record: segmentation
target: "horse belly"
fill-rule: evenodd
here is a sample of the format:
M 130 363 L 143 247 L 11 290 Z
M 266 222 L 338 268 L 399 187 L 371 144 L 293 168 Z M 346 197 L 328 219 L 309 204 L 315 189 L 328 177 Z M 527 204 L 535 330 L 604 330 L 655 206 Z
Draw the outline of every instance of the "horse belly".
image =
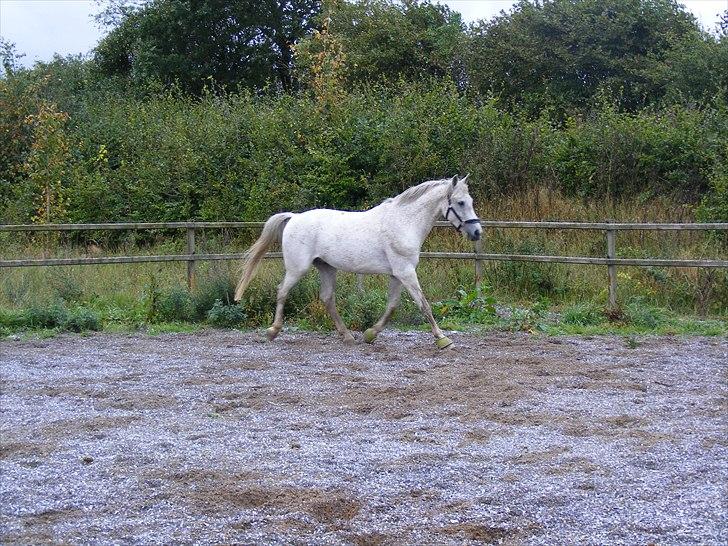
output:
M 332 266 L 339 270 L 357 273 L 382 274 L 388 274 L 392 272 L 385 252 L 381 245 L 373 237 L 360 234 L 353 233 L 347 236 L 331 236 L 319 238 L 318 257 Z
M 358 273 L 391 274 L 391 269 L 380 231 L 377 227 L 378 219 L 367 213 L 338 211 L 319 209 L 293 216 L 283 234 L 284 254 L 291 260 L 299 258 L 304 261 L 319 258 L 339 270 Z

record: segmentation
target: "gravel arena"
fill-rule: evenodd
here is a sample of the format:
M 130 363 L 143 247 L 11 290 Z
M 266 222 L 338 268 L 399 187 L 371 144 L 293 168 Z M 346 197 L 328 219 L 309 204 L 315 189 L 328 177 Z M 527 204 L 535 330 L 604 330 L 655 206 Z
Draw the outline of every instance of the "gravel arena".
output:
M 261 332 L 209 330 L 191 334 L 65 335 L 43 341 L 0 340 L 0 544 L 414 544 L 728 544 L 728 448 L 726 424 L 728 341 L 724 338 L 645 337 L 636 344 L 619 337 L 550 337 L 508 333 L 450 334 L 456 347 L 439 352 L 428 333 L 384 332 L 373 345 L 344 346 L 334 334 L 285 332 L 273 343 L 263 342 Z

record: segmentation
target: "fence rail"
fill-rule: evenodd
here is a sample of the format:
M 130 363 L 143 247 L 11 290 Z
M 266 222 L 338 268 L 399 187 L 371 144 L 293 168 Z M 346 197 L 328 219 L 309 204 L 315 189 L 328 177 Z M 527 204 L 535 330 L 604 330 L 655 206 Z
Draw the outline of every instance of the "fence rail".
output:
M 476 286 L 479 291 L 482 278 L 482 262 L 487 261 L 514 261 L 598 265 L 607 266 L 609 286 L 609 301 L 611 306 L 617 306 L 617 266 L 728 268 L 728 260 L 686 259 L 616 258 L 616 232 L 630 230 L 679 231 L 704 230 L 728 230 L 728 223 L 628 223 L 606 222 L 599 223 L 567 222 L 487 221 L 481 221 L 482 228 L 561 229 L 580 229 L 604 231 L 606 238 L 606 257 L 600 257 L 482 253 L 481 240 L 474 243 L 474 252 L 422 252 L 420 257 L 432 259 L 458 259 L 474 261 Z M 191 288 L 195 286 L 196 262 L 201 261 L 240 260 L 244 253 L 208 254 L 196 252 L 196 231 L 200 229 L 243 228 L 262 228 L 264 222 L 164 222 L 156 223 L 47 224 L 29 225 L 0 225 L 0 232 L 54 232 L 124 230 L 186 229 L 187 254 L 101 257 L 85 258 L 17 259 L 0 259 L 0 268 L 112 264 L 162 262 L 187 262 L 187 285 Z M 282 258 L 281 252 L 267 253 L 266 258 Z M 450 227 L 449 222 L 436 222 L 435 227 Z

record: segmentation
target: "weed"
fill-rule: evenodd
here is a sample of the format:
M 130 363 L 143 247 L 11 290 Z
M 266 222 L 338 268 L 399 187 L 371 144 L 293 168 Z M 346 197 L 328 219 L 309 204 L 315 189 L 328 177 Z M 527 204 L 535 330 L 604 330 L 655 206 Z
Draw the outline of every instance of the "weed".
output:
M 490 293 L 490 288 L 485 286 L 481 289 L 483 295 L 479 296 L 475 290 L 468 292 L 461 288 L 456 291 L 457 297 L 452 299 L 445 300 L 437 302 L 433 305 L 433 309 L 439 318 L 450 321 L 457 321 L 467 323 L 487 324 L 494 322 L 496 315 L 495 299 Z
M 561 319 L 563 323 L 567 324 L 583 326 L 601 324 L 606 318 L 602 309 L 596 304 L 587 302 L 575 304 L 567 307 L 563 310 Z
M 63 270 L 50 277 L 50 283 L 57 297 L 67 302 L 80 302 L 83 296 L 83 290 L 78 280 L 77 276 L 72 274 L 67 271 Z
M 626 322 L 638 327 L 649 329 L 653 329 L 665 323 L 667 319 L 666 313 L 663 309 L 647 304 L 642 299 L 636 299 L 626 305 L 624 310 Z
M 541 300 L 529 308 L 513 308 L 510 316 L 506 321 L 506 326 L 512 331 L 541 332 L 546 331 L 546 324 L 545 320 L 548 310 L 548 305 L 546 300 Z
M 159 302 L 162 296 L 157 277 L 154 273 L 150 273 L 148 282 L 145 287 L 145 295 L 144 299 L 146 304 L 147 311 L 146 316 L 146 320 L 150 323 L 156 321 L 159 311 Z
M 80 307 L 70 311 L 62 326 L 64 330 L 75 332 L 94 331 L 100 331 L 102 326 L 99 314 L 90 309 Z
M 240 326 L 245 323 L 247 317 L 243 309 L 240 305 L 233 304 L 231 305 L 224 303 L 219 299 L 214 302 L 212 307 L 207 313 L 207 321 L 214 326 L 221 327 L 233 327 Z
M 378 320 L 385 310 L 387 303 L 387 295 L 383 290 L 377 289 L 370 289 L 363 292 L 356 290 L 350 290 L 344 301 L 343 309 L 345 312 L 343 316 L 345 320 L 353 330 L 362 331 L 371 326 Z
M 60 303 L 56 302 L 46 306 L 39 305 L 35 305 L 27 309 L 21 313 L 21 326 L 33 329 L 48 329 L 61 327 L 66 321 L 68 317 L 68 310 Z
M 178 288 L 173 288 L 171 291 L 161 296 L 158 305 L 158 316 L 162 321 L 171 322 L 180 321 L 184 322 L 193 321 L 195 312 L 191 295 L 186 289 Z
M 228 276 L 217 274 L 210 278 L 204 279 L 200 282 L 197 288 L 192 294 L 192 305 L 194 318 L 198 320 L 203 320 L 207 318 L 208 313 L 219 301 L 221 306 L 231 306 L 235 303 L 234 298 L 235 286 L 232 280 Z

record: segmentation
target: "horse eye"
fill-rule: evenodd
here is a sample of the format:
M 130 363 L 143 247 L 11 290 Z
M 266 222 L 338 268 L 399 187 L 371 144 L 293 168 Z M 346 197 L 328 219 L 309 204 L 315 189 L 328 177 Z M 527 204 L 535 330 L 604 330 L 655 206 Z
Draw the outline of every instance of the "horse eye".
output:
M 463 201 L 458 201 L 458 205 L 461 207 L 463 207 L 465 204 L 465 202 Z

